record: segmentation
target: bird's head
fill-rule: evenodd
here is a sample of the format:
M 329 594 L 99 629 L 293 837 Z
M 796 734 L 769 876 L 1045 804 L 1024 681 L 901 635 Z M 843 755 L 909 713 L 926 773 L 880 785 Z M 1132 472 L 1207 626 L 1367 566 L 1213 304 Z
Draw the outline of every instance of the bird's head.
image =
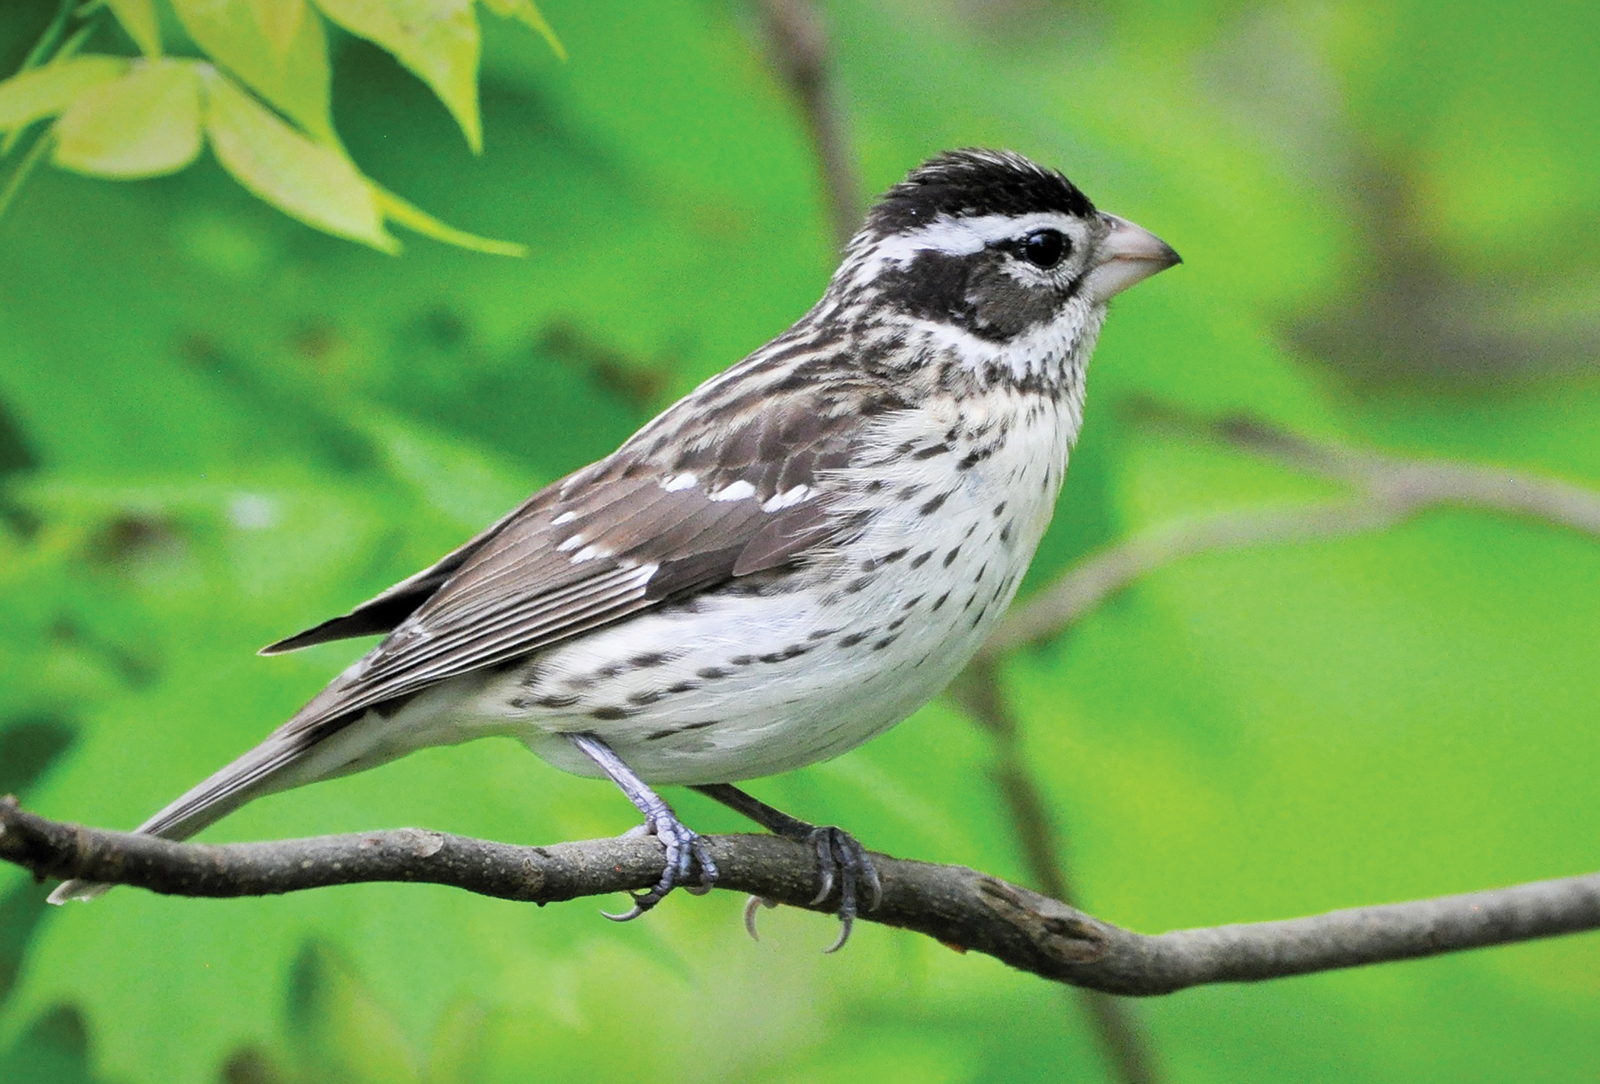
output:
M 967 149 L 942 153 L 912 171 L 874 206 L 834 280 L 835 294 L 867 298 L 874 311 L 941 325 L 988 345 L 1019 342 L 1063 322 L 1097 326 L 1109 298 L 1180 261 L 1177 253 L 1157 236 L 1126 220 L 1099 210 L 1065 176 L 1011 152 Z

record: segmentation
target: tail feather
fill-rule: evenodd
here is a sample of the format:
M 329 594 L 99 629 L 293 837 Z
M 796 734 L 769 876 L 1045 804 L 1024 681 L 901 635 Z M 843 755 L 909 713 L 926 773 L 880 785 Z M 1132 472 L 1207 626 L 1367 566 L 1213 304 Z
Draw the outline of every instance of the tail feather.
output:
M 183 794 L 135 829 L 134 833 L 174 840 L 185 840 L 257 797 L 309 780 L 286 779 L 283 769 L 308 752 L 305 743 L 275 734 L 265 742 L 251 750 Z M 48 902 L 59 905 L 72 900 L 88 901 L 103 895 L 112 885 L 77 879 L 60 884 L 48 897 Z

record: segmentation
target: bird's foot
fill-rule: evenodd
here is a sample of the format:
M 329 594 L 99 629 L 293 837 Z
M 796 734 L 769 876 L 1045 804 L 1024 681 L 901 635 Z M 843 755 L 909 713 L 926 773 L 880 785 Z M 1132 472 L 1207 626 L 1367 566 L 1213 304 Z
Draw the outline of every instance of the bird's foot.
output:
M 812 845 L 815 849 L 820 887 L 810 906 L 817 906 L 827 901 L 837 887 L 839 902 L 836 912 L 841 924 L 839 935 L 826 952 L 832 953 L 843 947 L 851 934 L 855 919 L 862 908 L 870 912 L 880 904 L 882 895 L 881 881 L 868 853 L 853 836 L 836 826 L 817 826 L 790 816 L 729 784 L 697 784 L 694 789 L 737 811 L 781 837 Z M 752 896 L 745 908 L 746 930 L 757 940 L 756 918 L 758 906 L 775 906 L 772 901 Z
M 592 734 L 569 734 L 568 738 L 594 762 L 624 793 L 644 817 L 643 831 L 655 835 L 664 845 L 666 862 L 660 880 L 647 891 L 632 894 L 633 906 L 623 914 L 601 913 L 614 921 L 629 921 L 649 911 L 677 886 L 705 891 L 713 885 L 718 875 L 716 866 L 703 839 L 680 822 L 668 804 L 628 767 L 607 744 Z M 690 884 L 696 861 L 701 869 L 697 885 Z
M 653 810 L 642 827 L 644 831 L 657 837 L 664 845 L 666 862 L 661 879 L 647 891 L 632 894 L 633 905 L 627 912 L 619 914 L 601 911 L 604 916 L 618 922 L 630 921 L 652 909 L 676 886 L 698 894 L 704 893 L 712 887 L 718 875 L 717 868 L 702 837 L 685 826 L 662 803 L 661 809 Z M 699 867 L 699 878 L 691 883 L 696 862 Z
M 875 909 L 881 901 L 882 892 L 880 879 L 868 853 L 853 836 L 836 826 L 819 826 L 811 832 L 811 841 L 816 849 L 821 888 L 811 904 L 818 905 L 827 900 L 838 883 L 839 905 L 836 912 L 842 925 L 837 940 L 824 952 L 831 954 L 844 946 L 852 931 L 859 905 L 864 903 L 866 911 Z
M 868 853 L 853 836 L 836 826 L 814 826 L 804 833 L 790 836 L 812 844 L 816 851 L 820 889 L 810 905 L 815 906 L 823 903 L 838 889 L 839 902 L 836 912 L 841 924 L 839 936 L 824 952 L 830 954 L 841 949 L 850 937 L 855 919 L 861 910 L 874 910 L 881 901 L 882 892 L 880 879 Z M 753 939 L 759 940 L 756 920 L 758 908 L 777 906 L 773 901 L 753 896 L 746 903 L 744 918 L 747 931 Z

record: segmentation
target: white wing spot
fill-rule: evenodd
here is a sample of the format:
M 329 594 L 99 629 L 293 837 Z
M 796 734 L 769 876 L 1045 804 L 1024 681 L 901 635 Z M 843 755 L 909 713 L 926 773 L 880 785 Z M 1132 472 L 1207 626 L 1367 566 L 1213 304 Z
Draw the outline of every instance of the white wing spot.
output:
M 551 526 L 559 526 L 573 521 L 577 518 L 575 512 L 569 511 L 556 516 L 551 522 Z
M 697 484 L 698 480 L 696 474 L 684 472 L 667 479 L 660 484 L 665 491 L 674 492 L 690 488 Z
M 593 545 L 589 545 L 580 550 L 572 556 L 571 561 L 575 564 L 591 560 L 597 557 L 609 555 L 609 551 L 604 551 Z
M 729 484 L 711 495 L 710 500 L 717 502 L 723 502 L 746 499 L 755 494 L 755 488 L 750 482 L 740 479 Z
M 761 505 L 762 510 L 769 513 L 774 512 L 790 507 L 803 501 L 811 495 L 812 491 L 811 487 L 804 485 L 797 485 L 786 491 L 776 494 Z
M 583 542 L 583 535 L 580 533 L 575 533 L 558 544 L 556 548 L 557 552 L 567 552 L 580 546 Z

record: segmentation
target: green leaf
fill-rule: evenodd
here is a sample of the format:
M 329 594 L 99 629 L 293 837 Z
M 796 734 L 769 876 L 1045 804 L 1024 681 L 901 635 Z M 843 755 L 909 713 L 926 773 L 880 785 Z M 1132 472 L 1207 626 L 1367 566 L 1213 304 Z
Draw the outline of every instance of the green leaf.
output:
M 123 27 L 145 55 L 151 57 L 161 56 L 162 51 L 158 17 L 153 0 L 105 0 L 107 4 Z
M 547 42 L 560 59 L 564 60 L 568 59 L 567 51 L 544 16 L 532 0 L 481 0 L 485 7 L 498 16 L 515 19 L 522 22 L 545 38 Z
M 96 86 L 81 93 L 56 124 L 53 162 L 60 167 L 91 175 L 125 178 L 156 176 L 178 171 L 194 160 L 201 147 L 199 89 L 195 62 L 159 59 L 140 63 L 121 80 Z
M 432 88 L 457 121 L 474 153 L 481 150 L 481 122 L 479 114 L 477 80 L 480 45 L 479 29 L 470 0 L 316 0 L 325 14 L 340 26 L 383 47 Z
M 487 239 L 449 226 L 396 195 L 378 186 L 374 186 L 380 208 L 387 217 L 417 232 L 447 244 L 481 253 L 518 257 L 527 256 L 527 246 L 519 243 Z
M 304 0 L 172 0 L 174 9 L 187 32 L 218 64 L 321 142 L 336 142 L 330 111 L 330 74 L 325 33 L 319 18 L 304 9 Z
M 285 62 L 299 33 L 302 21 L 306 18 L 306 0 L 249 0 L 256 21 L 266 39 L 273 48 L 280 63 Z
M 232 84 L 226 77 L 213 71 L 205 73 L 206 101 L 205 124 L 213 149 L 225 169 L 255 195 L 311 226 L 339 236 L 361 241 L 387 253 L 398 250 L 398 242 L 385 231 L 373 187 L 340 150 L 306 138 Z
M 85 91 L 119 79 L 129 71 L 129 61 L 118 57 L 93 55 L 76 57 L 24 72 L 0 83 L 0 130 L 19 129 L 43 118 L 63 112 Z

